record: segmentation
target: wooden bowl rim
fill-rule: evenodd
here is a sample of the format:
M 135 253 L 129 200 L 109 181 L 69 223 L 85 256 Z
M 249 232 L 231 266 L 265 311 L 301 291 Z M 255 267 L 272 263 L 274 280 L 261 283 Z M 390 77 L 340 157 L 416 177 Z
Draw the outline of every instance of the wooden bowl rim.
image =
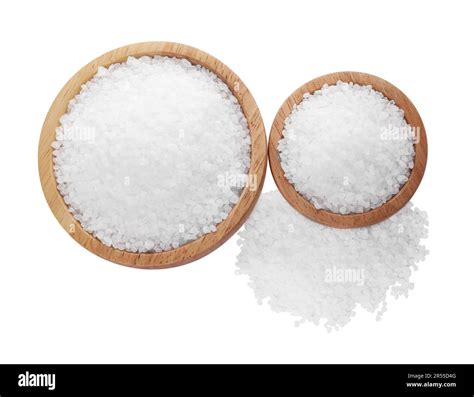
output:
M 294 91 L 284 102 L 278 111 L 272 125 L 268 145 L 270 168 L 277 187 L 286 200 L 299 212 L 310 219 L 324 225 L 339 228 L 353 228 L 369 226 L 382 221 L 393 215 L 406 205 L 414 194 L 421 182 L 426 168 L 428 147 L 425 127 L 417 110 L 409 98 L 399 89 L 389 82 L 377 76 L 361 72 L 344 71 L 327 74 L 316 78 L 304 84 Z M 370 85 L 376 90 L 383 93 L 389 100 L 393 100 L 405 113 L 405 118 L 410 125 L 418 129 L 418 141 L 414 143 L 415 149 L 414 167 L 407 182 L 403 186 L 400 191 L 381 206 L 361 214 L 349 214 L 345 215 L 333 213 L 322 209 L 318 209 L 302 195 L 294 187 L 286 178 L 280 162 L 280 157 L 278 149 L 278 143 L 282 136 L 285 120 L 292 111 L 294 105 L 298 105 L 302 100 L 305 93 L 313 93 L 321 88 L 325 84 L 332 85 L 338 81 L 349 82 L 361 85 Z
M 267 148 L 264 124 L 258 107 L 251 93 L 239 77 L 223 63 L 208 53 L 193 47 L 179 43 L 158 41 L 151 41 L 126 45 L 112 50 L 96 58 L 83 67 L 68 81 L 55 98 L 44 121 L 39 142 L 38 155 L 39 176 L 45 197 L 51 210 L 64 229 L 80 244 L 89 251 L 105 259 L 118 264 L 136 268 L 151 269 L 175 267 L 192 262 L 210 253 L 230 238 L 241 226 L 250 214 L 256 203 L 261 192 L 265 178 L 267 159 Z M 240 197 L 227 218 L 218 225 L 216 232 L 206 234 L 198 239 L 172 250 L 156 253 L 134 253 L 108 247 L 83 229 L 79 222 L 71 215 L 62 196 L 58 191 L 54 174 L 51 143 L 55 140 L 55 131 L 59 123 L 59 119 L 66 111 L 68 102 L 80 91 L 81 85 L 92 78 L 100 66 L 107 67 L 113 64 L 123 62 L 130 56 L 139 57 L 157 55 L 184 58 L 195 64 L 199 64 L 215 73 L 220 79 L 224 81 L 237 99 L 248 122 L 251 138 L 251 160 L 248 174 L 256 177 L 256 189 L 247 184 L 243 189 Z

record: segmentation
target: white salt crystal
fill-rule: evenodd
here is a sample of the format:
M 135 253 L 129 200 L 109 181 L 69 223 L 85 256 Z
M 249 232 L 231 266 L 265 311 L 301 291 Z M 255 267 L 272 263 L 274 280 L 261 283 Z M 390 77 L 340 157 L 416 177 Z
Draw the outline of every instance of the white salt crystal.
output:
M 80 221 L 82 226 L 105 244 L 132 252 L 158 252 L 178 247 L 207 233 L 215 231 L 217 224 L 227 217 L 240 196 L 241 189 L 220 184 L 219 177 L 223 175 L 240 177 L 247 174 L 250 161 L 250 143 L 248 126 L 238 102 L 224 82 L 208 70 L 184 60 L 166 57 L 143 57 L 138 59 L 130 58 L 124 63 L 98 69 L 96 76 L 82 86 L 81 92 L 69 103 L 68 112 L 60 118 L 60 125 L 56 131 L 56 140 L 53 144 L 54 165 L 59 192 L 67 198 L 69 210 Z
M 337 329 L 350 321 L 359 306 L 371 312 L 377 312 L 377 318 L 381 317 L 386 307 L 386 300 L 389 293 L 396 297 L 407 294 L 414 286 L 409 280 L 418 262 L 423 261 L 428 253 L 421 241 L 428 234 L 426 213 L 415 208 L 409 203 L 391 218 L 370 227 L 353 229 L 335 229 L 318 224 L 301 215 L 288 204 L 278 192 L 271 192 L 262 195 L 239 237 L 238 243 L 241 248 L 237 262 L 238 273 L 246 275 L 258 301 L 267 300 L 272 309 L 278 312 L 286 312 L 296 317 L 299 323 L 307 321 L 317 324 L 322 323 L 330 330 Z
M 306 93 L 302 102 L 296 106 L 285 121 L 283 136 L 279 143 L 279 149 L 282 167 L 286 177 L 300 193 L 319 208 L 338 213 L 360 212 L 357 208 L 362 208 L 364 212 L 379 207 L 393 196 L 407 180 L 413 167 L 414 145 L 412 130 L 404 118 L 404 112 L 380 93 L 370 87 L 349 83 L 339 82 L 333 86 L 324 85 L 322 89 L 311 94 Z

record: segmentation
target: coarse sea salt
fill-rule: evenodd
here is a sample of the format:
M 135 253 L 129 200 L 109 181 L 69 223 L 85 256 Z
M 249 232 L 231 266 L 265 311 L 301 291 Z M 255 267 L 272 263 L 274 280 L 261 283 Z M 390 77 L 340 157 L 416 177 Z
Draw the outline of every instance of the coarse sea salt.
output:
M 238 101 L 224 82 L 209 70 L 182 59 L 144 56 L 138 59 L 131 57 L 124 63 L 114 64 L 107 68 L 100 67 L 96 75 L 82 86 L 80 93 L 70 101 L 67 112 L 60 119 L 53 148 L 54 171 L 58 188 L 71 212 L 84 229 L 108 246 L 132 252 L 158 252 L 175 248 L 215 231 L 218 224 L 226 219 L 239 198 L 242 188 L 221 181 L 239 180 L 248 173 L 250 161 L 250 135 L 247 122 Z
M 289 182 L 307 199 L 317 208 L 340 214 L 363 213 L 382 205 L 398 192 L 408 179 L 414 164 L 416 131 L 406 122 L 403 110 L 370 86 L 362 86 L 338 81 L 336 85 L 326 85 L 312 94 L 306 93 L 302 102 L 297 105 L 285 121 L 283 136 L 278 145 L 282 167 Z
M 395 297 L 407 294 L 415 286 L 410 280 L 412 272 L 417 269 L 417 263 L 423 261 L 428 253 L 421 240 L 428 236 L 428 222 L 426 213 L 416 208 L 410 203 L 389 219 L 370 227 L 353 229 L 335 229 L 318 224 L 301 215 L 286 202 L 278 192 L 270 192 L 262 195 L 239 237 L 238 243 L 241 248 L 236 265 L 238 274 L 246 275 L 259 303 L 267 300 L 273 311 L 289 313 L 297 318 L 297 324 L 306 321 L 324 325 L 328 330 L 337 329 L 347 324 L 355 314 L 358 307 L 377 313 L 376 318 L 380 319 L 386 308 L 389 293 Z

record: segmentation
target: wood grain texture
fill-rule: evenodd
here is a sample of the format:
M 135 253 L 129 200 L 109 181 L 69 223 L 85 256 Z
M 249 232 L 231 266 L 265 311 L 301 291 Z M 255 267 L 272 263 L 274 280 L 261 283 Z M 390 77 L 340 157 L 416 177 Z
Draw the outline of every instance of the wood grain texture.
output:
M 181 44 L 168 42 L 146 42 L 121 47 L 106 53 L 86 65 L 70 79 L 56 97 L 45 119 L 39 143 L 38 160 L 40 179 L 45 197 L 53 213 L 64 229 L 81 245 L 98 256 L 121 265 L 147 269 L 172 267 L 185 264 L 203 257 L 221 245 L 240 228 L 252 210 L 260 194 L 265 176 L 267 160 L 267 149 L 264 125 L 258 108 L 251 94 L 243 82 L 224 64 L 212 56 L 195 48 Z M 59 123 L 59 118 L 66 112 L 69 101 L 78 94 L 82 85 L 93 77 L 100 66 L 108 67 L 112 64 L 125 61 L 130 56 L 138 57 L 146 55 L 151 56 L 157 55 L 184 58 L 194 64 L 198 64 L 212 71 L 225 82 L 238 100 L 248 121 L 251 137 L 251 161 L 249 173 L 256 177 L 256 190 L 247 185 L 243 190 L 240 198 L 227 218 L 217 226 L 216 232 L 207 234 L 196 240 L 172 250 L 159 253 L 132 253 L 108 247 L 82 229 L 80 223 L 73 218 L 57 188 L 53 172 L 52 143 L 55 139 L 55 130 Z
M 428 153 L 426 132 L 420 116 L 414 105 L 405 94 L 392 84 L 378 77 L 369 74 L 357 72 L 338 72 L 319 77 L 303 85 L 290 95 L 280 108 L 274 120 L 271 130 L 269 141 L 269 159 L 271 171 L 278 188 L 287 201 L 298 211 L 307 217 L 319 223 L 329 226 L 340 228 L 349 228 L 362 227 L 375 224 L 391 216 L 401 209 L 411 198 L 417 189 L 423 177 L 426 166 Z M 371 85 L 376 90 L 382 93 L 389 99 L 393 100 L 397 106 L 404 110 L 406 121 L 413 127 L 418 128 L 419 138 L 415 145 L 415 152 L 414 167 L 408 180 L 398 193 L 383 205 L 370 211 L 360 214 L 341 215 L 324 210 L 319 210 L 294 189 L 294 185 L 287 180 L 281 167 L 278 147 L 278 143 L 282 137 L 285 119 L 289 116 L 294 106 L 301 102 L 305 93 L 312 93 L 322 88 L 323 84 L 334 85 L 337 81 L 352 82 L 361 85 Z

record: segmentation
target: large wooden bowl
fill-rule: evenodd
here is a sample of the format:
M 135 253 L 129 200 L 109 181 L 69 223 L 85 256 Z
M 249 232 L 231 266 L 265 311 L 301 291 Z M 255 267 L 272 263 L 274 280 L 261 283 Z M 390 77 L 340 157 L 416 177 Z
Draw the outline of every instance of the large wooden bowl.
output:
M 40 178 L 45 197 L 53 213 L 64 229 L 79 243 L 85 248 L 103 258 L 122 265 L 140 268 L 166 268 L 185 264 L 205 256 L 225 242 L 244 222 L 252 210 L 261 192 L 266 172 L 267 152 L 265 129 L 259 110 L 254 99 L 245 84 L 224 64 L 212 56 L 198 49 L 181 44 L 168 42 L 146 42 L 121 47 L 101 55 L 78 71 L 66 84 L 56 97 L 45 119 L 40 138 L 38 156 Z M 239 200 L 227 218 L 218 225 L 216 232 L 207 234 L 196 240 L 172 250 L 158 253 L 133 253 L 108 247 L 83 229 L 78 221 L 73 218 L 57 188 L 53 168 L 52 143 L 55 139 L 55 130 L 59 123 L 59 118 L 66 112 L 69 101 L 78 94 L 82 85 L 93 77 L 100 66 L 107 67 L 112 64 L 126 61 L 129 56 L 140 57 L 146 55 L 151 56 L 160 55 L 187 59 L 194 64 L 198 64 L 212 71 L 226 83 L 239 102 L 248 122 L 251 136 L 251 160 L 249 174 L 256 176 L 256 188 L 249 186 L 244 187 Z
M 405 94 L 392 84 L 378 77 L 369 74 L 357 72 L 338 72 L 319 77 L 303 85 L 290 95 L 280 108 L 274 120 L 271 130 L 269 141 L 269 160 L 272 173 L 278 189 L 285 198 L 298 212 L 317 222 L 329 226 L 340 228 L 351 228 L 368 226 L 379 222 L 391 216 L 401 209 L 411 198 L 417 189 L 422 179 L 427 164 L 427 139 L 425 129 L 421 117 L 413 104 Z M 361 214 L 351 214 L 343 215 L 316 208 L 313 204 L 300 194 L 286 178 L 280 162 L 278 143 L 282 139 L 285 120 L 291 113 L 294 105 L 298 105 L 303 99 L 304 93 L 312 93 L 321 89 L 324 84 L 333 85 L 338 81 L 351 82 L 361 85 L 370 85 L 376 90 L 382 93 L 389 99 L 394 101 L 398 107 L 404 110 L 406 122 L 417 130 L 417 139 L 415 145 L 415 152 L 414 167 L 408 180 L 396 195 L 381 206 Z

